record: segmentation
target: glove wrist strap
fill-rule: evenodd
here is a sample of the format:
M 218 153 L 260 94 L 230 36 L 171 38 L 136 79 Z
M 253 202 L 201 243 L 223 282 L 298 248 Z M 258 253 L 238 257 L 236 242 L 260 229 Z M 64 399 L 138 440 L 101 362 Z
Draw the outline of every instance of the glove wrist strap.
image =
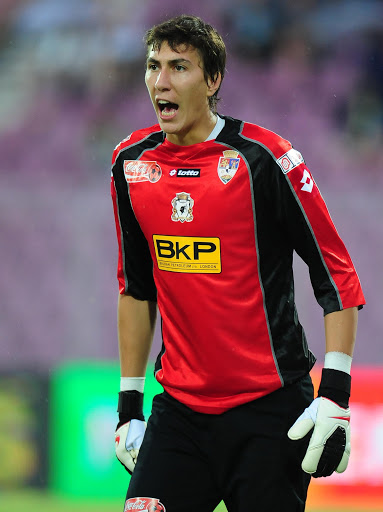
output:
M 143 408 L 143 393 L 135 390 L 128 391 L 120 391 L 119 394 L 118 406 L 117 410 L 119 414 L 120 420 L 126 422 L 132 419 L 136 419 L 144 421 Z
M 318 396 L 322 396 L 331 400 L 338 404 L 341 407 L 348 408 L 351 388 L 351 376 L 347 373 L 335 369 L 323 368 L 320 386 L 318 392 Z

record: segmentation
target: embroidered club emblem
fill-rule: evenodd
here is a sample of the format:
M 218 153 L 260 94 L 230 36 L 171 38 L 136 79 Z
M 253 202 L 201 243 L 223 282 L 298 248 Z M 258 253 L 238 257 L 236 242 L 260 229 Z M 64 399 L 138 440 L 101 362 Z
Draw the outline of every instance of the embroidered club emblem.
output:
M 174 197 L 171 203 L 172 205 L 172 214 L 171 219 L 176 222 L 178 221 L 182 222 L 191 222 L 193 219 L 193 211 L 194 201 L 189 194 L 185 192 L 180 192 L 182 193 L 177 193 L 175 199 Z
M 233 178 L 237 171 L 239 166 L 240 158 L 238 158 L 238 152 L 231 150 L 223 151 L 223 157 L 220 157 L 218 164 L 218 175 L 222 182 L 226 184 Z

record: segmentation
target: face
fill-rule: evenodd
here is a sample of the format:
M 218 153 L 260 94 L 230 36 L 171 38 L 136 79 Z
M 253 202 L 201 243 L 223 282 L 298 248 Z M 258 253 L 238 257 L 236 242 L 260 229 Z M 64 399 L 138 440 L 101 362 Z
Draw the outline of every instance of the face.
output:
M 181 145 L 188 145 L 204 141 L 213 129 L 216 119 L 209 107 L 208 98 L 214 94 L 220 85 L 221 76 L 214 82 L 205 80 L 202 61 L 198 51 L 193 47 L 180 46 L 177 52 L 171 49 L 167 43 L 163 42 L 159 51 L 150 51 L 148 55 L 145 81 L 161 128 L 167 135 L 168 141 Z

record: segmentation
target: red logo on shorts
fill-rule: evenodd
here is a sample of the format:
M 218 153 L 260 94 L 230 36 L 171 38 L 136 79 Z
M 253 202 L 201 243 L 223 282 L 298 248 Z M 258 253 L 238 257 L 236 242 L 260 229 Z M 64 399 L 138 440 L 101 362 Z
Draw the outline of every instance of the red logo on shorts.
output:
M 166 512 L 164 505 L 160 503 L 159 499 L 154 498 L 142 497 L 138 497 L 136 498 L 131 498 L 126 501 L 125 504 L 124 512 L 132 511 L 151 512 Z

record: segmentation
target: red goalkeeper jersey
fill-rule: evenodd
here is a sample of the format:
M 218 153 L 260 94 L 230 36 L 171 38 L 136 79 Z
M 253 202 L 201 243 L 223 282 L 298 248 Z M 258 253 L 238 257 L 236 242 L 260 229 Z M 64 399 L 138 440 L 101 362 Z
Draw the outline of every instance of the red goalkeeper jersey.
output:
M 162 320 L 163 346 L 156 363 L 156 378 L 169 394 L 195 411 L 218 414 L 228 409 L 258 398 L 297 380 L 309 372 L 316 360 L 309 349 L 295 306 L 292 261 L 295 250 L 308 266 L 314 294 L 325 313 L 365 304 L 359 280 L 349 255 L 334 226 L 319 190 L 301 155 L 291 144 L 274 133 L 256 125 L 225 117 L 225 125 L 216 139 L 189 146 L 177 146 L 168 141 L 158 125 L 135 132 L 117 146 L 113 154 L 111 187 L 119 247 L 118 276 L 120 294 L 131 293 L 136 299 L 157 301 Z

